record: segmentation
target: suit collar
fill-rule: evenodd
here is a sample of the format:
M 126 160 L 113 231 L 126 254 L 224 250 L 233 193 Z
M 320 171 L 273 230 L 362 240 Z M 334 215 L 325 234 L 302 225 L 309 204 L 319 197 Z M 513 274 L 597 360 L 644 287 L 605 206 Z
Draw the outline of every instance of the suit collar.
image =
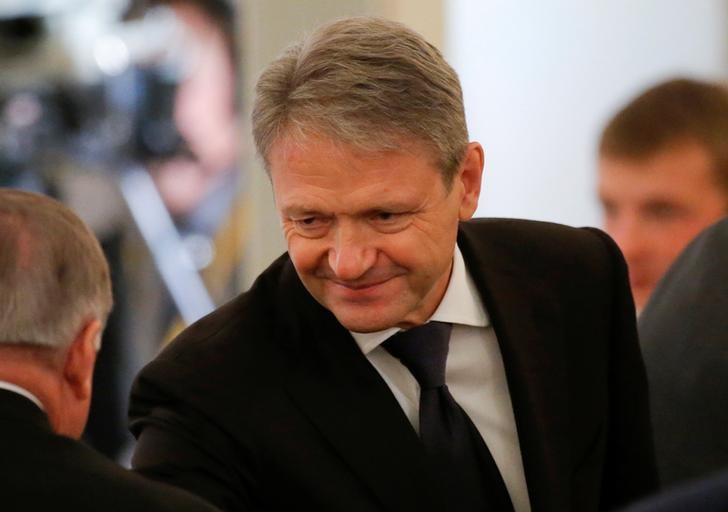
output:
M 51 431 L 51 428 L 47 416 L 40 408 L 29 399 L 13 391 L 6 389 L 0 389 L 0 421 L 20 422 Z
M 3 380 L 0 380 L 0 389 L 11 391 L 23 396 L 32 402 L 38 407 L 42 410 L 45 410 L 43 405 L 36 395 L 24 388 L 11 382 Z
M 487 313 L 482 304 L 481 298 L 473 281 L 466 268 L 461 251 L 456 244 L 453 256 L 453 264 L 450 279 L 446 290 L 440 303 L 429 320 L 480 327 L 487 327 L 490 322 Z M 360 333 L 350 332 L 362 352 L 366 355 L 401 329 L 394 327 L 380 331 L 367 333 Z
M 517 427 L 528 490 L 532 509 L 561 511 L 568 510 L 570 458 L 569 450 L 567 389 L 564 347 L 559 343 L 563 338 L 563 312 L 559 310 L 558 301 L 551 296 L 552 292 L 537 276 L 529 275 L 527 262 L 514 260 L 514 251 L 502 249 L 497 241 L 489 239 L 487 230 L 476 230 L 470 223 L 461 226 L 458 240 L 468 268 L 479 290 L 497 337 L 502 355 Z
M 297 361 L 292 366 L 286 386 L 289 396 L 329 442 L 349 467 L 370 490 L 375 501 L 379 502 L 385 510 L 400 511 L 418 510 L 423 512 L 447 509 L 436 489 L 437 484 L 428 471 L 418 437 L 384 381 L 363 354 L 348 331 L 340 325 L 332 314 L 313 300 L 298 282 L 285 285 L 300 315 L 296 315 L 289 325 L 280 327 L 288 331 L 279 335 L 294 337 L 303 348 L 297 352 Z

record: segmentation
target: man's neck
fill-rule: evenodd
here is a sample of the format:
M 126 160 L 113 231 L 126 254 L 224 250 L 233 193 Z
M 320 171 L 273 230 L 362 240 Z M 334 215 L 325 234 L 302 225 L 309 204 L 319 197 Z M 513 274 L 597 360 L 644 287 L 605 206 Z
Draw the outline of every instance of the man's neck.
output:
M 52 416 L 56 409 L 55 405 L 58 401 L 58 380 L 56 376 L 56 371 L 52 369 L 46 361 L 38 360 L 35 353 L 31 350 L 26 350 L 24 346 L 0 346 L 0 382 L 7 384 L 4 388 L 24 396 L 38 405 L 48 416 L 52 423 Z

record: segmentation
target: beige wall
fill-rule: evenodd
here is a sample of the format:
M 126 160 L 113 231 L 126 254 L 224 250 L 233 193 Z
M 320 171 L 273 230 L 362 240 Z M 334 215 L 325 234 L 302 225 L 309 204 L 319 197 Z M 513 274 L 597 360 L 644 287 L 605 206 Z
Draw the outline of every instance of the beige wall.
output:
M 240 0 L 243 89 L 243 115 L 246 123 L 249 119 L 253 87 L 260 70 L 286 47 L 323 22 L 339 17 L 353 15 L 377 15 L 401 21 L 416 29 L 437 46 L 442 47 L 443 35 L 442 0 Z M 250 205 L 249 229 L 246 244 L 246 258 L 242 285 L 246 289 L 253 280 L 271 261 L 286 249 L 281 235 L 278 218 L 275 213 L 270 185 L 259 161 L 255 155 L 248 129 L 244 130 L 246 135 L 242 166 L 248 174 Z

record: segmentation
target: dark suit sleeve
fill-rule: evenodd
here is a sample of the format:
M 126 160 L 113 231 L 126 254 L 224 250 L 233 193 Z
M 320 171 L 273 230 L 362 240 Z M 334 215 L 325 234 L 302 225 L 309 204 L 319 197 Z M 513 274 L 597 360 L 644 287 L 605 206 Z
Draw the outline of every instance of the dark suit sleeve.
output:
M 656 491 L 658 486 L 648 401 L 645 370 L 637 338 L 636 317 L 633 300 L 629 289 L 627 269 L 623 256 L 612 239 L 599 230 L 591 230 L 602 238 L 610 254 L 614 270 L 611 321 L 611 331 L 609 353 L 609 388 L 606 458 L 603 477 L 602 510 L 611 510 Z
M 214 421 L 184 400 L 182 394 L 198 392 L 183 386 L 171 386 L 184 391 L 178 394 L 168 390 L 169 383 L 185 380 L 184 371 L 177 368 L 173 362 L 158 360 L 147 366 L 137 379 L 132 390 L 130 413 L 132 433 L 137 437 L 137 445 L 132 460 L 132 468 L 143 475 L 184 489 L 200 496 L 225 511 L 262 510 L 260 506 L 253 503 L 248 491 L 256 485 L 244 464 L 250 460 L 244 453 L 237 457 L 229 457 L 230 453 L 240 450 Z M 243 461 L 239 465 L 231 466 L 231 460 Z

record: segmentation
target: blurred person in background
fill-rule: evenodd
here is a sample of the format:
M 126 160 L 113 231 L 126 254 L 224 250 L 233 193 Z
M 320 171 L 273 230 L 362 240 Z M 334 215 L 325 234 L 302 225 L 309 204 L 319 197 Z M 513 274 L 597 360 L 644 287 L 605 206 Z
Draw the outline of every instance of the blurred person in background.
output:
M 0 185 L 19 187 L 48 194 L 71 206 L 94 230 L 110 263 L 115 302 L 95 368 L 95 386 L 105 392 L 94 394 L 84 440 L 111 458 L 124 461 L 132 440 L 126 426 L 128 392 L 134 373 L 156 353 L 165 338 L 185 324 L 178 313 L 179 305 L 168 288 L 170 281 L 184 281 L 174 273 L 179 269 L 158 255 L 177 256 L 182 248 L 193 260 L 191 272 L 204 286 L 203 294 L 210 307 L 197 309 L 193 319 L 237 293 L 244 232 L 244 184 L 237 163 L 239 137 L 234 3 L 225 0 L 91 1 L 78 4 L 42 0 L 32 5 L 21 1 L 0 4 L 0 60 L 7 72 L 0 76 Z M 133 169 L 148 178 L 149 187 L 140 187 L 126 180 Z M 170 227 L 161 234 L 157 228 L 167 218 Z M 170 238 L 181 240 L 174 246 L 167 245 Z
M 638 313 L 644 308 L 655 286 L 677 256 L 698 233 L 728 212 L 728 90 L 723 85 L 687 79 L 674 79 L 654 86 L 633 99 L 609 121 L 603 131 L 599 144 L 598 185 L 599 198 L 604 210 L 605 229 L 618 243 L 628 264 L 631 286 Z
M 220 189 L 229 190 L 237 181 L 238 152 L 240 137 L 238 107 L 237 54 L 235 28 L 236 18 L 232 3 L 226 0 L 140 0 L 130 8 L 129 17 L 144 8 L 148 9 L 158 6 L 169 6 L 183 26 L 186 52 L 180 80 L 173 94 L 172 117 L 181 139 L 180 149 L 164 158 L 153 158 L 149 160 L 151 171 L 167 208 L 174 217 L 195 226 L 195 215 L 204 203 Z M 198 221 L 218 224 L 219 218 Z M 216 207 L 224 210 L 224 204 Z
M 606 228 L 623 251 L 628 264 L 631 284 L 640 318 L 638 325 L 648 380 L 658 467 L 662 483 L 666 486 L 701 476 L 728 464 L 728 446 L 723 432 L 726 426 L 725 401 L 725 329 L 721 328 L 724 284 L 721 279 L 725 251 L 715 249 L 701 257 L 694 245 L 677 261 L 678 256 L 699 233 L 728 214 L 728 90 L 724 85 L 687 79 L 675 79 L 654 86 L 631 101 L 606 125 L 599 146 L 599 195 L 604 208 Z
M 132 439 L 126 428 L 128 393 L 133 375 L 158 352 L 159 348 L 187 324 L 238 293 L 245 232 L 245 203 L 244 178 L 239 169 L 240 134 L 237 63 L 236 11 L 233 2 L 225 0 L 131 0 L 124 15 L 125 22 L 129 23 L 158 9 L 170 10 L 181 29 L 181 44 L 175 51 L 178 64 L 172 88 L 160 90 L 169 93 L 168 97 L 149 95 L 145 102 L 148 122 L 139 129 L 141 149 L 137 157 L 151 177 L 162 207 L 173 223 L 169 227 L 175 236 L 182 244 L 171 248 L 143 234 L 144 228 L 137 219 L 139 229 L 127 233 L 122 252 L 126 316 L 123 327 L 133 349 L 128 371 L 105 380 L 120 379 L 125 396 L 114 408 L 115 425 L 95 429 L 102 434 L 110 428 L 123 428 L 125 442 L 117 449 L 115 458 L 127 463 Z M 188 254 L 202 286 L 205 300 L 210 302 L 209 309 L 198 309 L 193 319 L 180 313 L 179 292 L 176 297 L 170 290 L 170 280 L 185 280 L 189 277 L 165 275 L 163 267 L 169 264 L 159 256 L 176 257 L 173 253 L 181 249 Z M 153 229 L 156 222 L 143 200 L 135 208 Z
M 210 296 L 215 303 L 222 303 L 239 291 L 239 275 L 245 227 L 244 177 L 239 170 L 239 155 L 241 136 L 239 113 L 236 21 L 236 10 L 231 0 L 132 0 L 125 16 L 130 20 L 158 7 L 170 8 L 184 30 L 184 47 L 182 67 L 178 83 L 172 94 L 171 117 L 179 140 L 166 151 L 150 152 L 143 160 L 194 264 L 201 273 Z M 131 302 L 144 306 L 135 309 L 136 323 L 135 336 L 148 339 L 152 349 L 145 357 L 153 356 L 161 341 L 169 339 L 184 326 L 172 298 L 158 279 L 139 278 L 146 273 L 157 274 L 144 259 L 144 247 L 139 246 L 129 254 L 134 263 L 136 288 L 131 292 Z
M 212 512 L 213 508 L 195 497 L 177 489 L 150 481 L 119 466 L 77 441 L 83 431 L 91 401 L 93 368 L 105 323 L 112 305 L 111 284 L 107 262 L 93 233 L 71 210 L 47 196 L 8 188 L 0 188 L 0 454 L 0 508 L 5 512 L 38 511 L 53 509 L 81 511 L 127 511 Z
M 650 365 L 651 401 L 659 476 L 666 487 L 676 486 L 674 490 L 630 508 L 629 512 L 675 512 L 682 511 L 725 512 L 728 508 L 728 406 L 728 266 L 728 218 L 724 218 L 701 233 L 681 254 L 657 286 L 639 321 L 644 354 L 648 361 L 660 361 L 659 365 Z
M 700 234 L 678 258 L 658 285 L 638 323 L 644 357 L 647 365 L 658 470 L 663 484 L 672 485 L 703 477 L 722 469 L 728 469 L 728 406 L 728 269 L 728 219 L 723 219 Z
M 108 2 L 105 9 L 94 9 L 94 1 L 79 5 L 41 0 L 37 2 L 8 1 L 0 4 L 0 59 L 4 72 L 0 78 L 0 186 L 22 188 L 51 196 L 69 206 L 89 225 L 100 242 L 110 266 L 116 306 L 107 319 L 102 346 L 95 367 L 97 385 L 104 391 L 92 396 L 89 420 L 84 440 L 112 459 L 130 438 L 124 426 L 125 414 L 120 404 L 126 403 L 129 383 L 118 376 L 131 373 L 131 348 L 125 335 L 126 317 L 125 284 L 121 278 L 122 256 L 127 220 L 126 208 L 111 172 L 117 151 L 129 150 L 123 139 L 109 134 L 125 134 L 127 130 L 109 130 L 114 117 L 105 101 L 100 75 L 85 75 L 82 71 L 91 60 L 92 44 L 81 37 L 76 25 L 92 23 L 99 32 L 110 28 L 114 2 Z M 74 53 L 72 41 L 84 41 L 86 53 Z

